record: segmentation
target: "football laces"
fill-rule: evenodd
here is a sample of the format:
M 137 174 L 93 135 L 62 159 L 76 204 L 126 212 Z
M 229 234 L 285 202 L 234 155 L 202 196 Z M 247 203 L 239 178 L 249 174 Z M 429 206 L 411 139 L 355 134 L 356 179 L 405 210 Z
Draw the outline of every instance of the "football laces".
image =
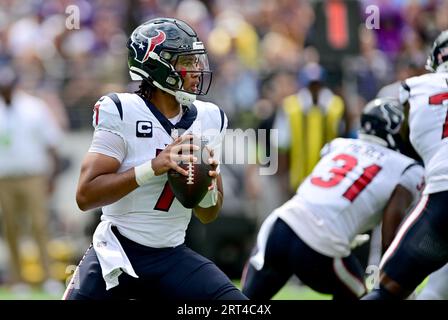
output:
M 187 184 L 192 185 L 190 184 L 194 184 L 194 167 L 192 162 L 189 162 L 188 165 L 188 171 Z

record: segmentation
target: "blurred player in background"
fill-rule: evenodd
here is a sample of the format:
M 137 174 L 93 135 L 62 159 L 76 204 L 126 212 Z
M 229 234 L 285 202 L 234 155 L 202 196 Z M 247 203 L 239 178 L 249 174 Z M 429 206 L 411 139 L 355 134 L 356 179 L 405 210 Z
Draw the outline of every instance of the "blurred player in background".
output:
M 369 294 L 365 299 L 403 299 L 409 296 L 418 285 L 431 273 L 443 267 L 448 262 L 448 216 L 447 211 L 448 193 L 448 44 L 448 31 L 444 31 L 436 38 L 427 62 L 427 67 L 432 73 L 404 80 L 400 89 L 400 100 L 409 105 L 409 117 L 410 139 L 412 145 L 423 160 L 425 167 L 425 176 L 426 184 L 422 197 L 412 212 L 400 228 L 395 239 L 381 261 L 380 287 Z
M 423 177 L 423 168 L 412 159 L 397 152 L 397 135 L 404 119 L 402 107 L 398 100 L 385 98 L 374 100 L 367 104 L 361 117 L 360 140 L 337 138 L 326 145 L 321 151 L 322 157 L 312 172 L 301 185 L 293 198 L 277 209 L 266 219 L 259 232 L 254 253 L 247 264 L 242 281 L 243 293 L 252 299 L 271 299 L 294 274 L 304 283 L 318 292 L 332 294 L 334 299 L 357 299 L 366 293 L 362 267 L 351 251 L 357 240 L 357 235 L 368 231 L 383 218 L 383 248 L 387 248 L 392 240 L 396 230 L 408 207 L 419 193 L 418 189 Z
M 83 211 L 103 206 L 102 221 L 95 231 L 92 244 L 81 261 L 65 294 L 63 299 L 246 299 L 224 274 L 210 261 L 186 247 L 184 243 L 185 233 L 191 217 L 191 209 L 184 208 L 174 196 L 167 182 L 166 172 L 171 168 L 186 176 L 188 174 L 176 162 L 192 160 L 192 156 L 179 151 L 188 151 L 198 147 L 182 143 L 201 132 L 211 132 L 208 138 L 218 160 L 220 144 L 227 126 L 226 116 L 216 105 L 195 100 L 197 95 L 205 95 L 209 88 L 211 77 L 206 50 L 191 27 L 181 20 L 161 18 L 148 21 L 136 28 L 128 41 L 130 74 L 133 80 L 142 80 L 140 90 L 135 93 L 113 93 L 99 99 L 94 108 L 93 124 L 95 128 L 92 144 L 82 166 L 77 193 L 77 203 Z M 209 223 L 215 219 L 223 201 L 222 185 L 217 160 L 205 159 L 213 165 L 214 169 L 208 173 L 215 179 L 213 185 L 202 201 L 193 210 L 202 223 Z
M 38 272 L 42 273 L 43 289 L 47 291 L 60 290 L 62 285 L 50 279 L 50 260 L 47 249 L 49 233 L 48 227 L 49 223 L 49 198 L 53 191 L 56 177 L 58 172 L 59 156 L 57 150 L 61 137 L 61 132 L 49 112 L 48 108 L 42 100 L 19 89 L 19 76 L 12 64 L 0 65 L 0 204 L 2 216 L 3 230 L 9 251 L 9 282 L 13 292 L 24 293 L 30 289 L 24 277 L 24 271 L 20 249 L 22 240 L 30 224 L 31 232 L 39 250 L 40 266 Z

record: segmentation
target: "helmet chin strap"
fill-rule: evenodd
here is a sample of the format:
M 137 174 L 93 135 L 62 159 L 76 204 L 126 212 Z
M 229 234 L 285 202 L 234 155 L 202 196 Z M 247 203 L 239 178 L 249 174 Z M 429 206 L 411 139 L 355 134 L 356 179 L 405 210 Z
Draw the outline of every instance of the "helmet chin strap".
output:
M 188 107 L 192 104 L 193 104 L 196 99 L 196 95 L 181 91 L 176 91 L 175 93 L 175 97 L 177 101 L 178 102 L 182 105 L 184 105 Z
M 196 99 L 196 95 L 182 91 L 176 91 L 165 88 L 155 81 L 153 81 L 153 85 L 160 89 L 161 90 L 175 97 L 177 102 L 182 105 L 184 105 L 188 107 L 192 104 L 193 104 Z

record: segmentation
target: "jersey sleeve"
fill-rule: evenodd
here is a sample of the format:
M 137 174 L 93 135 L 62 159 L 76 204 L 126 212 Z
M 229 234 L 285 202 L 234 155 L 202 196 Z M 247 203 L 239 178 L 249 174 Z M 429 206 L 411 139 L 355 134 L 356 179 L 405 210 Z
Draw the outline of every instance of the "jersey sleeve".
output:
M 406 188 L 413 196 L 415 200 L 422 190 L 424 181 L 424 168 L 417 163 L 413 163 L 406 168 L 403 172 L 400 178 L 399 184 Z
M 88 152 L 99 153 L 117 159 L 121 164 L 126 156 L 126 145 L 124 141 L 120 136 L 109 131 L 103 130 L 95 130 L 92 142 Z
M 103 96 L 98 100 L 94 106 L 93 121 L 93 126 L 95 130 L 102 130 L 111 132 L 119 136 L 124 140 L 123 131 L 123 123 L 122 116 L 116 104 L 111 98 L 107 96 Z

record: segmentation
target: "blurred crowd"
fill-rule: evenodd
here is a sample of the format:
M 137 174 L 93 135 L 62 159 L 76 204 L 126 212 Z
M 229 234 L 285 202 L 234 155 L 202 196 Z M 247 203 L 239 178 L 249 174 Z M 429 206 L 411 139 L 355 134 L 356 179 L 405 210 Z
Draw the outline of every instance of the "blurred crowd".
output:
M 92 106 L 102 94 L 136 90 L 136 84 L 131 83 L 127 71 L 127 37 L 134 28 L 143 21 L 160 16 L 177 17 L 192 25 L 206 45 L 213 73 L 213 83 L 206 100 L 216 103 L 227 113 L 230 128 L 282 128 L 283 100 L 305 88 L 309 88 L 314 100 L 313 85 L 319 83 L 318 91 L 324 88 L 341 97 L 343 104 L 343 116 L 338 120 L 336 136 L 355 137 L 358 124 L 356 120 L 365 103 L 375 97 L 384 86 L 423 72 L 429 45 L 440 31 L 448 28 L 448 2 L 441 0 L 349 0 L 343 1 L 356 11 L 349 28 L 355 37 L 350 38 L 353 48 L 346 57 L 335 62 L 319 47 L 322 36 L 319 19 L 330 12 L 340 12 L 340 0 L 319 1 L 315 0 L 60 0 L 2 0 L 0 6 L 0 65 L 14 65 L 20 77 L 20 88 L 43 100 L 63 133 L 68 135 L 91 129 Z M 259 221 L 289 196 L 287 179 L 288 165 L 279 164 L 279 175 L 272 177 L 257 177 L 251 168 L 232 166 L 223 169 L 226 188 L 226 214 L 255 216 Z M 369 16 L 365 9 L 372 4 L 379 7 L 379 29 L 368 29 L 365 23 Z M 262 193 L 267 184 L 272 192 Z M 337 26 L 347 22 L 336 21 Z M 246 190 L 243 196 L 238 190 Z M 269 147 L 269 140 L 263 147 Z M 334 5 L 332 9 L 325 4 Z

